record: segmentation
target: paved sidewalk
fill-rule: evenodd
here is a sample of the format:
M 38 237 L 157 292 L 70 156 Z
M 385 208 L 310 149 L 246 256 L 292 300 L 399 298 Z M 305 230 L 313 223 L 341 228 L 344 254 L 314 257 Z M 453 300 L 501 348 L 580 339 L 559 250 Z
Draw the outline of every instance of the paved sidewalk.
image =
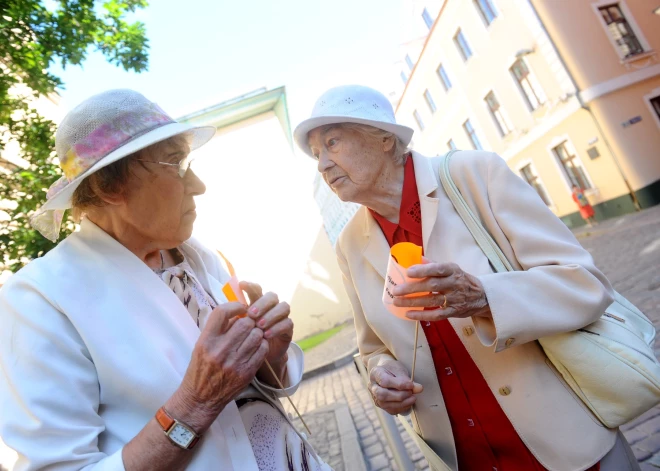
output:
M 660 206 L 637 213 L 606 221 L 591 228 L 577 231 L 581 243 L 593 256 L 598 266 L 608 277 L 615 289 L 640 308 L 653 322 L 657 330 L 660 330 Z M 622 428 L 636 455 L 644 471 L 658 470 L 660 466 L 660 405 Z M 656 336 L 655 350 L 656 356 L 660 356 L 660 335 Z
M 304 381 L 299 390 L 293 398 L 299 410 L 305 418 L 315 410 L 337 402 L 348 404 L 353 421 L 358 433 L 359 442 L 365 459 L 368 471 L 393 470 L 397 468 L 377 418 L 371 398 L 363 383 L 353 363 L 335 370 Z M 416 446 L 408 436 L 403 433 L 404 439 L 410 457 L 416 464 L 416 470 L 428 470 L 426 463 Z M 323 425 L 319 434 L 325 435 L 329 441 L 328 447 L 338 446 L 339 439 L 326 432 Z M 324 454 L 323 450 L 319 450 L 320 455 L 329 462 L 332 457 Z M 344 464 L 345 471 L 354 471 L 349 462 Z M 285 406 L 288 412 L 294 413 L 288 402 Z M 319 431 L 315 432 L 313 426 L 309 424 L 313 435 Z
M 305 366 L 304 370 L 306 373 L 311 371 L 337 359 L 347 354 L 352 354 L 355 349 L 357 344 L 356 339 L 356 333 L 352 321 L 331 338 L 315 347 L 305 352 Z

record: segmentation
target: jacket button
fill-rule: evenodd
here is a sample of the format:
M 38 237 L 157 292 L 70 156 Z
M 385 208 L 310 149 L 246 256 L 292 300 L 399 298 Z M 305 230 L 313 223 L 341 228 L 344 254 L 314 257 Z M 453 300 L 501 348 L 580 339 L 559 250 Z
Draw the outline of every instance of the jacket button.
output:
M 505 387 L 501 387 L 499 390 L 500 395 L 504 396 L 508 396 L 511 392 L 511 389 L 507 386 L 503 386 Z
M 510 338 L 505 341 L 505 347 L 510 347 L 515 341 L 515 339 L 514 338 Z
M 467 326 L 463 328 L 463 332 L 465 336 L 469 336 L 473 334 L 474 332 L 474 330 L 472 326 Z

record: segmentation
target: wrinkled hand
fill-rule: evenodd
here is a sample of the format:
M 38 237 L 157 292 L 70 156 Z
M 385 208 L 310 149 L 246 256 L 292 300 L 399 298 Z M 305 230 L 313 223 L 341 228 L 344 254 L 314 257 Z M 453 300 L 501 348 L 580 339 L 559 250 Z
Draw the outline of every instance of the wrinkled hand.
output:
M 276 294 L 269 292 L 264 295 L 261 288 L 258 284 L 247 282 L 240 282 L 240 288 L 247 293 L 250 301 L 250 306 L 248 310 L 248 314 L 264 332 L 264 337 L 269 343 L 269 352 L 266 358 L 281 381 L 286 369 L 286 363 L 288 359 L 287 352 L 293 336 L 293 321 L 289 318 L 290 312 L 290 305 L 285 302 L 280 302 Z M 278 386 L 268 368 L 264 365 L 258 373 L 258 377 L 274 387 Z
M 227 303 L 219 306 L 211 312 L 192 353 L 192 358 L 178 392 L 186 402 L 201 410 L 207 409 L 217 414 L 241 391 L 248 385 L 262 365 L 269 347 L 262 330 L 256 327 L 254 320 L 249 317 L 237 318 L 246 313 L 246 307 L 239 303 Z
M 387 360 L 387 361 L 372 368 L 370 372 L 370 382 L 369 389 L 376 405 L 390 414 L 394 415 L 407 412 L 416 402 L 416 398 L 415 394 L 421 393 L 423 389 L 422 385 L 418 383 L 413 383 L 410 378 L 407 370 L 403 364 L 394 360 Z
M 261 286 L 256 284 L 247 282 L 241 282 L 240 287 L 247 293 L 250 300 L 250 306 L 248 310 L 248 314 L 264 332 L 264 338 L 269 342 L 269 352 L 266 358 L 272 363 L 280 362 L 286 354 L 293 337 L 293 321 L 289 318 L 290 312 L 290 307 L 288 303 L 279 301 L 278 297 L 275 293 L 269 292 L 262 296 Z
M 473 316 L 484 317 L 491 317 L 491 313 L 483 286 L 478 278 L 465 272 L 457 265 L 453 263 L 435 263 L 425 259 L 426 263 L 410 267 L 407 272 L 408 276 L 418 280 L 396 286 L 393 290 L 395 306 L 406 307 L 423 307 L 428 310 L 410 311 L 405 315 L 412 320 L 436 321 L 453 317 L 458 318 L 464 318 Z M 425 296 L 409 297 L 403 297 L 415 293 L 425 293 Z

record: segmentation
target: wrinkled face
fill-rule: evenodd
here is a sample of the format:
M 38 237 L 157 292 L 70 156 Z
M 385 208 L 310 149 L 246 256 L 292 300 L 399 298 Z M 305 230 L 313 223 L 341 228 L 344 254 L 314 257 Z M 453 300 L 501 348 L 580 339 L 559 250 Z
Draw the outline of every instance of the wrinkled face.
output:
M 182 179 L 178 174 L 178 167 L 162 165 L 154 162 L 161 162 L 177 164 L 189 154 L 189 146 L 184 142 L 166 142 L 151 147 L 140 153 L 139 157 L 142 161 L 133 163 L 128 183 L 122 195 L 119 211 L 123 223 L 131 233 L 147 241 L 158 242 L 161 248 L 173 248 L 190 238 L 196 216 L 194 196 L 204 194 L 206 187 L 190 168 Z
M 317 128 L 308 133 L 308 142 L 313 154 L 318 161 L 318 170 L 331 189 L 338 195 L 341 200 L 362 203 L 369 200 L 371 194 L 376 188 L 378 180 L 386 166 L 393 160 L 387 153 L 392 147 L 392 143 L 380 142 L 376 138 L 371 138 L 355 130 L 330 125 Z

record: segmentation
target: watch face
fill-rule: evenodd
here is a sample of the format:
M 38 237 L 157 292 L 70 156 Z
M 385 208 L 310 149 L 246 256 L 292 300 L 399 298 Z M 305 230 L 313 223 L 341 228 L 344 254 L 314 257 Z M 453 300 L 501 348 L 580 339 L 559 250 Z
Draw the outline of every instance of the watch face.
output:
M 184 426 L 178 423 L 176 423 L 169 432 L 168 435 L 172 441 L 183 448 L 187 448 L 187 447 L 194 438 L 194 434 L 188 429 Z

